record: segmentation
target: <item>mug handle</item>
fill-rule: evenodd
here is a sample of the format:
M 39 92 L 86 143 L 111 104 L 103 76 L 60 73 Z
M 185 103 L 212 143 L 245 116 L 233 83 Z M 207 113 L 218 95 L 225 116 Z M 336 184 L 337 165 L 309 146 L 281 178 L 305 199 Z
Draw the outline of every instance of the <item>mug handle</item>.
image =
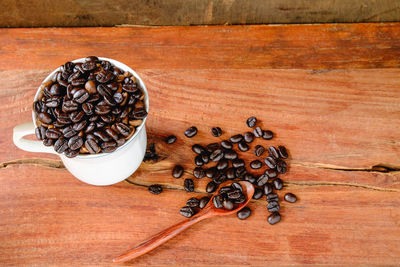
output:
M 14 127 L 13 132 L 13 141 L 16 146 L 21 149 L 26 151 L 33 152 L 40 152 L 45 153 L 58 154 L 54 151 L 53 147 L 49 147 L 42 145 L 44 144 L 40 141 L 34 141 L 23 138 L 27 135 L 35 134 L 35 127 L 33 123 L 34 122 L 28 122 L 20 124 Z

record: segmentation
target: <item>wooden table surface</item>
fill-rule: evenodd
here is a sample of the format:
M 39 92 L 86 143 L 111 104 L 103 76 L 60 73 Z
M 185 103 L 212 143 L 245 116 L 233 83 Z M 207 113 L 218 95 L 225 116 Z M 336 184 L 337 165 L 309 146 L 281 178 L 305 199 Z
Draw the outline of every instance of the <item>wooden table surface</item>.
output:
M 184 177 L 191 178 L 193 155 L 189 146 L 195 143 L 206 144 L 217 139 L 210 135 L 210 127 L 219 126 L 225 131 L 221 139 L 246 130 L 245 121 L 251 114 L 260 119 L 263 128 L 272 130 L 277 137 L 270 141 L 256 141 L 265 145 L 284 144 L 290 151 L 289 172 L 282 176 L 286 187 L 279 193 L 294 192 L 300 200 L 294 204 L 282 203 L 282 222 L 273 226 L 267 224 L 266 200 L 251 201 L 250 208 L 254 211 L 248 220 L 240 221 L 234 216 L 216 218 L 201 222 L 161 247 L 126 265 L 204 265 L 351 264 L 400 264 L 400 23 L 383 24 L 354 24 L 246 26 L 94 28 L 0 29 L 0 169 L 0 265 L 62 265 L 67 266 L 110 265 L 113 257 L 153 234 L 181 220 L 178 210 L 189 197 L 206 195 L 204 189 L 207 179 L 195 180 L 196 192 L 188 193 L 183 190 L 183 179 L 173 179 L 170 174 L 173 165 L 180 162 L 186 169 Z M 150 111 L 147 122 L 149 143 L 155 143 L 157 152 L 161 156 L 159 162 L 146 162 L 126 181 L 108 187 L 97 187 L 84 184 L 68 173 L 57 156 L 31 153 L 17 149 L 12 142 L 12 127 L 31 119 L 31 102 L 38 85 L 51 70 L 67 61 L 89 55 L 98 55 L 122 61 L 135 69 L 147 85 L 150 98 Z M 198 126 L 199 134 L 191 139 L 184 138 L 183 131 L 192 124 Z M 164 192 L 157 196 L 149 193 L 147 187 L 155 182 L 164 185 Z M 169 147 L 161 139 L 170 134 L 178 135 L 178 141 Z

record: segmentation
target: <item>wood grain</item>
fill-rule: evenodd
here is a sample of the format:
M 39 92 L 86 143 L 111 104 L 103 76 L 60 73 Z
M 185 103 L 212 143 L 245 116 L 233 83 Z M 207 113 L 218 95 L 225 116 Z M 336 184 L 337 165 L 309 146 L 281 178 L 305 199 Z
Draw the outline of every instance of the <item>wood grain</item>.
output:
M 0 22 L 0 27 L 38 27 L 95 26 L 134 25 L 198 25 L 245 24 L 302 23 L 375 22 L 387 22 L 400 21 L 400 2 L 395 0 L 382 0 L 378 1 L 372 0 L 326 0 L 322 1 L 304 0 L 291 1 L 271 0 L 267 1 L 261 0 L 254 0 L 250 1 L 244 0 L 179 0 L 157 1 L 133 0 L 129 1 L 115 0 L 111 4 L 105 0 L 92 1 L 88 0 L 68 0 L 62 1 L 40 0 L 22 1 L 2 0 L 0 4 Z
M 259 118 L 262 127 L 273 131 L 276 136 L 272 141 L 257 140 L 251 147 L 257 144 L 272 145 L 284 144 L 290 150 L 289 171 L 282 177 L 286 184 L 279 197 L 286 192 L 295 193 L 300 200 L 294 204 L 282 202 L 282 222 L 273 226 L 267 224 L 266 200 L 251 201 L 252 216 L 244 222 L 232 216 L 201 222 L 159 248 L 127 264 L 140 266 L 157 265 L 223 265 L 342 264 L 398 264 L 400 260 L 400 149 L 399 143 L 400 109 L 400 68 L 318 70 L 260 68 L 256 60 L 244 57 L 241 69 L 232 55 L 218 47 L 204 49 L 211 55 L 221 54 L 214 61 L 208 58 L 209 68 L 192 58 L 196 64 L 190 63 L 188 51 L 202 53 L 192 37 L 178 38 L 182 33 L 203 34 L 204 39 L 215 37 L 214 32 L 202 27 L 188 29 L 177 27 L 174 32 L 171 28 L 145 29 L 105 29 L 112 37 L 88 49 L 86 41 L 80 41 L 77 35 L 104 36 L 103 29 L 48 29 L 36 29 L 0 30 L 0 47 L 3 59 L 0 63 L 0 225 L 0 265 L 86 265 L 109 266 L 113 257 L 182 219 L 178 212 L 188 198 L 203 195 L 207 179 L 195 179 L 196 192 L 188 193 L 183 190 L 183 179 L 171 178 L 171 168 L 179 161 L 185 168 L 184 178 L 191 177 L 193 157 L 190 147 L 195 143 L 206 144 L 213 141 L 225 139 L 235 133 L 248 131 L 244 121 L 252 114 Z M 31 119 L 31 101 L 38 85 L 51 69 L 68 59 L 96 53 L 97 49 L 104 54 L 132 65 L 147 85 L 150 98 L 150 111 L 147 123 L 149 143 L 155 143 L 160 158 L 159 162 L 145 162 L 135 174 L 125 181 L 109 187 L 96 187 L 83 184 L 67 172 L 57 157 L 44 154 L 34 154 L 18 150 L 11 142 L 12 129 L 15 125 Z M 286 26 L 215 27 L 235 35 L 237 40 L 251 37 L 255 41 L 242 44 L 244 50 L 263 45 L 266 31 L 270 38 L 289 39 L 301 32 L 311 31 L 310 26 L 293 26 L 299 31 L 289 30 Z M 359 32 L 360 44 L 371 42 L 377 47 L 392 47 L 392 52 L 383 52 L 379 66 L 386 66 L 397 52 L 398 40 L 374 37 L 366 28 L 378 29 L 376 25 L 354 25 L 346 30 Z M 158 53 L 160 40 L 174 40 L 176 47 L 182 47 L 179 53 L 165 53 L 163 60 L 150 56 Z M 326 41 L 333 45 L 331 51 L 345 51 L 346 47 L 338 38 L 349 33 L 345 31 L 338 35 L 327 35 Z M 127 43 L 131 43 L 135 34 L 148 44 L 146 57 L 141 54 L 144 50 L 129 50 Z M 55 44 L 65 42 L 65 47 L 55 46 L 54 54 L 49 56 L 44 53 L 51 41 L 38 39 L 47 35 Z M 155 183 L 163 184 L 164 192 L 157 196 L 149 194 L 146 187 Z M 184 138 L 183 131 L 191 125 L 198 126 L 199 134 L 192 139 Z M 336 65 L 366 67 L 350 56 L 344 63 L 344 55 Z M 379 25 L 393 36 L 400 35 L 398 24 Z M 178 142 L 168 146 L 161 140 L 170 133 L 178 135 Z M 211 136 L 209 129 L 219 125 L 224 132 L 220 139 Z M 376 53 L 364 53 L 363 62 L 374 62 Z M 290 51 L 293 43 L 283 42 L 280 49 Z M 265 57 L 264 50 L 254 50 L 255 58 Z M 334 25 L 324 25 L 320 33 L 328 32 Z M 326 68 L 325 62 L 313 62 L 320 69 Z M 226 45 L 233 52 L 237 47 L 227 41 Z M 252 155 L 246 153 L 245 159 L 254 159 Z M 121 38 L 121 32 L 132 34 Z M 230 60 L 234 63 L 224 66 Z M 300 67 L 300 63 L 290 65 Z

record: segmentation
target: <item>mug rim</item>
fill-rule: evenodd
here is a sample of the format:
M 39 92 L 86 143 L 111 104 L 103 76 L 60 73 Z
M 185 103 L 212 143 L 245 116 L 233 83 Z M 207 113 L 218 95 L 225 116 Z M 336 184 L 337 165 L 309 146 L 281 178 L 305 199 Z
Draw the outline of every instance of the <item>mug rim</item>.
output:
M 115 66 L 119 68 L 124 71 L 128 71 L 138 80 L 144 95 L 144 100 L 146 107 L 146 112 L 149 113 L 149 98 L 148 94 L 147 89 L 143 81 L 137 73 L 131 68 L 125 64 L 119 61 L 110 58 L 102 57 L 97 57 L 98 59 L 103 60 L 107 60 Z M 123 145 L 119 147 L 115 150 L 109 153 L 85 154 L 79 154 L 71 159 L 90 159 L 108 156 L 112 155 L 117 152 L 123 149 L 137 137 L 139 133 L 144 127 L 146 120 L 148 116 L 146 116 L 143 120 L 140 126 L 137 127 L 135 132 L 130 139 L 126 141 Z M 33 102 L 35 102 L 40 94 L 42 89 L 42 84 L 52 79 L 55 73 L 60 70 L 61 66 L 52 71 L 41 83 L 34 97 Z M 35 128 L 38 127 L 36 123 L 36 115 L 34 110 L 32 108 L 32 117 Z M 85 62 L 85 58 L 78 58 L 69 62 L 76 63 L 81 63 Z M 63 157 L 67 157 L 62 153 L 57 155 Z M 122 68 L 118 66 L 117 65 L 123 66 Z

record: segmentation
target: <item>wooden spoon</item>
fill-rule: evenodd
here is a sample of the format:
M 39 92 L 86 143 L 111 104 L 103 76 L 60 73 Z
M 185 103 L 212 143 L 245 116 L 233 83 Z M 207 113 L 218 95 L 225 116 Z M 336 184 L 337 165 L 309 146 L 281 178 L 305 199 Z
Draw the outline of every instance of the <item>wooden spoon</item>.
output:
M 254 187 L 251 183 L 244 181 L 237 181 L 243 187 L 243 193 L 247 199 L 244 203 L 238 204 L 237 208 L 232 210 L 218 209 L 213 205 L 213 198 L 219 193 L 219 189 L 215 192 L 208 203 L 200 212 L 196 214 L 192 217 L 185 220 L 166 229 L 146 240 L 141 243 L 132 249 L 117 257 L 113 259 L 113 262 L 119 263 L 127 261 L 138 257 L 152 250 L 161 245 L 185 230 L 192 225 L 205 219 L 217 216 L 229 215 L 235 213 L 245 207 L 252 198 L 254 191 Z M 233 181 L 228 181 L 220 185 L 220 187 L 230 185 Z

